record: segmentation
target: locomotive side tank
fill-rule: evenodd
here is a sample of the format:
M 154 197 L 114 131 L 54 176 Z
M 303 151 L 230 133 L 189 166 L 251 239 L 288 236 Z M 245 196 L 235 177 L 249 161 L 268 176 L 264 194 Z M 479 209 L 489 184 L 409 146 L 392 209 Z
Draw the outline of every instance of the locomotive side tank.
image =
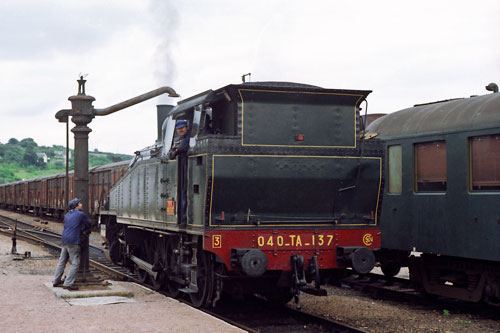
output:
M 500 299 L 500 167 L 500 93 L 420 105 L 390 114 L 377 120 L 368 127 L 367 135 L 385 140 L 387 157 L 385 191 L 382 213 L 382 249 L 378 257 L 385 272 L 391 275 L 396 274 L 400 266 L 410 266 L 410 277 L 428 293 L 474 301 L 484 300 L 498 304 Z M 420 256 L 408 256 L 411 251 L 421 252 Z
M 174 297 L 181 292 L 189 294 L 194 305 L 199 306 L 215 303 L 223 290 L 235 294 L 258 292 L 272 299 L 287 301 L 301 290 L 317 294 L 325 293 L 319 287 L 324 276 L 334 270 L 351 266 L 357 271 L 367 273 L 376 262 L 372 251 L 380 247 L 379 212 L 382 167 L 381 144 L 377 141 L 359 141 L 359 105 L 371 91 L 323 89 L 318 87 L 291 83 L 267 82 L 230 85 L 214 91 L 210 90 L 182 101 L 176 107 L 161 106 L 158 111 L 169 113 L 162 127 L 162 134 L 155 144 L 137 153 L 129 171 L 110 192 L 110 210 L 101 214 L 101 222 L 110 246 L 110 255 L 115 261 L 133 266 L 143 280 L 149 279 L 158 288 L 165 288 Z M 175 141 L 175 122 L 182 119 L 188 122 L 191 136 L 186 169 L 181 166 L 180 157 L 170 161 L 167 154 Z M 182 218 L 182 192 L 185 187 L 187 202 L 186 220 Z M 316 288 L 306 286 L 306 281 L 316 280 Z

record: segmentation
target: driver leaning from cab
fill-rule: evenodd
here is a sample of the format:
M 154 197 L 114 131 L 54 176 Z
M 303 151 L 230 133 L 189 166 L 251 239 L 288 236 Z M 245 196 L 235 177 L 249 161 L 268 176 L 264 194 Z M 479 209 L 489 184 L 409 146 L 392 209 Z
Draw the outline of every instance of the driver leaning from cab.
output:
M 189 134 L 188 122 L 185 120 L 178 120 L 176 123 L 176 130 L 179 137 L 174 143 L 168 154 L 169 159 L 176 159 L 177 156 L 179 156 L 179 161 L 181 168 L 181 175 L 179 183 L 181 190 L 182 223 L 187 223 L 187 153 L 189 149 L 190 133 Z
M 186 120 L 178 120 L 176 123 L 176 130 L 179 137 L 177 141 L 173 145 L 168 154 L 169 159 L 175 159 L 178 155 L 187 153 L 189 146 L 189 141 L 190 137 L 188 134 L 188 124 Z

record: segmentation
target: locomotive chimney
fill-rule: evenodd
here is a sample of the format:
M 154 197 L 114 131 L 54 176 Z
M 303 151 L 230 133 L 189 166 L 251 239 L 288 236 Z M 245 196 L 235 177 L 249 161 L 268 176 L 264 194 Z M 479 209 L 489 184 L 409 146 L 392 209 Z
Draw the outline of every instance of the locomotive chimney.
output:
M 175 106 L 171 105 L 157 105 L 157 142 L 161 142 L 162 138 L 162 126 L 168 114 L 172 109 Z

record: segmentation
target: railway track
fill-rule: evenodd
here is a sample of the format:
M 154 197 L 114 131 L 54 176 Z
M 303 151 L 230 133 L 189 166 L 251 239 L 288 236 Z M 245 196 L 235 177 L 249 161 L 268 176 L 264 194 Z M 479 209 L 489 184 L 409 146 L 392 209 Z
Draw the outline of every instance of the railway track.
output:
M 273 306 L 268 302 L 257 297 L 251 297 L 243 302 L 231 300 L 222 300 L 215 309 L 200 309 L 200 310 L 238 327 L 250 332 L 332 332 L 359 333 L 364 331 L 342 323 L 296 310 L 285 306 Z M 61 247 L 61 235 L 50 230 L 27 223 L 0 216 L 0 232 L 13 236 L 13 228 L 17 225 L 16 238 L 22 238 L 35 242 L 53 250 L 56 256 Z M 131 281 L 140 283 L 154 289 L 152 285 L 141 283 L 140 278 L 134 273 L 125 268 L 116 265 L 106 258 L 104 249 L 94 245 L 90 245 L 89 249 L 90 265 L 97 270 L 103 272 L 114 279 Z M 180 299 L 183 303 L 190 304 L 187 300 Z M 233 310 L 237 307 L 238 311 Z M 157 291 L 165 295 L 165 293 Z
M 442 297 L 427 294 L 416 289 L 412 285 L 409 279 L 393 277 L 386 277 L 383 275 L 370 273 L 365 275 L 360 275 L 354 274 L 340 280 L 342 287 L 357 290 L 374 299 L 391 301 L 399 303 L 405 302 L 411 304 L 438 311 L 445 309 L 450 312 L 457 313 L 463 313 L 486 319 L 498 320 L 500 313 L 500 307 L 489 305 L 485 303 L 477 303 Z
M 14 220 L 8 217 L 0 216 L 0 232 L 2 232 L 12 236 L 14 227 L 16 227 L 16 238 L 21 238 L 41 244 L 50 250 L 56 255 L 58 255 L 61 248 L 61 235 L 48 229 L 30 224 L 25 222 Z M 137 275 L 120 266 L 114 264 L 106 258 L 104 248 L 89 244 L 89 262 L 90 266 L 99 271 L 104 273 L 111 278 L 121 280 L 128 280 L 136 282 L 139 282 Z
M 360 329 L 332 320 L 322 317 L 300 311 L 287 306 L 282 306 L 274 305 L 256 296 L 246 297 L 245 301 L 224 300 L 218 301 L 217 308 L 203 311 L 208 313 L 231 323 L 235 323 L 244 324 L 243 328 L 253 332 L 346 332 L 344 333 L 367 332 Z M 238 311 L 233 310 L 237 307 Z
M 364 275 L 353 274 L 340 280 L 341 285 L 350 287 L 351 288 L 371 295 L 376 298 L 379 297 L 395 297 L 408 300 L 424 299 L 425 297 L 421 292 L 413 287 L 409 279 L 393 277 L 386 277 L 380 274 L 369 273 Z

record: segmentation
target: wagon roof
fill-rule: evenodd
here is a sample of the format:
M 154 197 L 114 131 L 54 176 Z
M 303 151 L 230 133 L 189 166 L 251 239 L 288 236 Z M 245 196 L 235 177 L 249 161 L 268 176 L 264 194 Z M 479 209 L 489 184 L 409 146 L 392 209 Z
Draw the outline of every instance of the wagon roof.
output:
M 454 132 L 468 130 L 473 130 L 500 127 L 500 93 L 494 93 L 486 95 L 462 99 L 457 99 L 419 105 L 389 114 L 372 122 L 367 129 L 367 134 L 373 134 L 377 133 L 379 138 L 385 139 Z
M 128 166 L 129 165 L 131 161 L 129 160 L 124 160 L 126 161 L 121 161 L 107 164 L 105 165 L 95 166 L 89 169 L 89 171 L 93 172 L 94 171 L 102 171 L 115 168 L 118 167 L 124 166 Z

